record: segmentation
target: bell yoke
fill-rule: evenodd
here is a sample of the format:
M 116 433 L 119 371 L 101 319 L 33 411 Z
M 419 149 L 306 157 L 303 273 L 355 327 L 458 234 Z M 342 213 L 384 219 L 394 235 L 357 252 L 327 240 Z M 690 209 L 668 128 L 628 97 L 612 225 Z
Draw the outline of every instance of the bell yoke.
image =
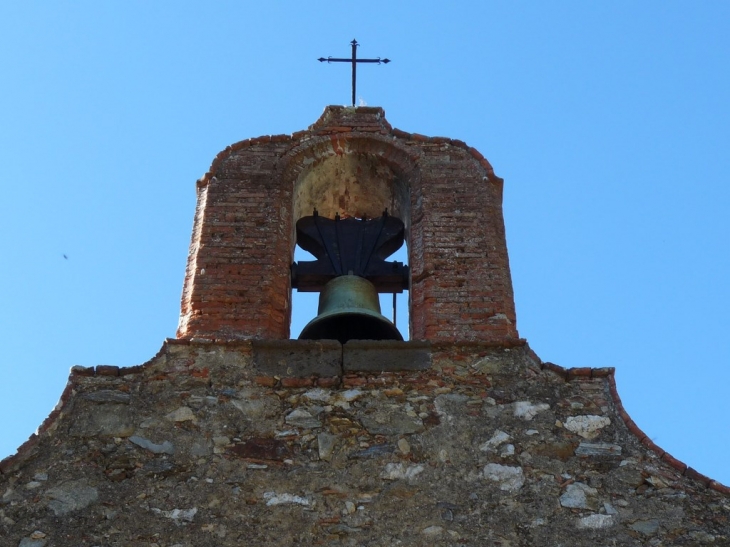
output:
M 384 211 L 382 216 L 374 219 L 341 218 L 337 213 L 334 220 L 320 217 L 315 209 L 312 216 L 303 217 L 296 223 L 297 243 L 315 257 L 316 261 L 300 261 L 292 264 L 292 287 L 305 292 L 320 292 L 318 316 L 307 324 L 300 335 L 299 339 L 336 339 L 343 343 L 350 339 L 381 340 L 404 340 L 394 324 L 381 314 L 378 293 L 399 293 L 408 288 L 408 266 L 400 262 L 384 260 L 403 245 L 405 231 L 403 222 Z

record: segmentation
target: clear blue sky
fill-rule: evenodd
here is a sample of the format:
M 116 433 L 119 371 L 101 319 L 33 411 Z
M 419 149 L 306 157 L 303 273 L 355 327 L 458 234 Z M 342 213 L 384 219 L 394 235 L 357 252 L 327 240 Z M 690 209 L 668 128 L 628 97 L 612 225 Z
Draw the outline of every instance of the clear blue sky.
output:
M 326 104 L 347 104 L 350 92 L 348 67 L 316 63 L 318 56 L 348 56 L 350 39 L 358 38 L 361 56 L 390 57 L 392 64 L 360 68 L 358 95 L 366 105 L 384 107 L 390 122 L 402 130 L 462 139 L 482 152 L 505 181 L 504 206 L 520 333 L 543 359 L 565 366 L 616 366 L 619 391 L 629 413 L 657 444 L 712 478 L 730 484 L 727 454 L 730 447 L 730 242 L 730 37 L 730 2 L 428 2 L 415 2 L 205 2 L 79 1 L 71 3 L 5 2 L 0 5 L 0 247 L 0 328 L 4 336 L 0 358 L 0 458 L 9 454 L 33 432 L 57 402 L 72 364 L 134 366 L 154 356 L 165 337 L 174 336 L 195 200 L 194 183 L 222 148 L 244 138 L 301 130 L 316 120 Z

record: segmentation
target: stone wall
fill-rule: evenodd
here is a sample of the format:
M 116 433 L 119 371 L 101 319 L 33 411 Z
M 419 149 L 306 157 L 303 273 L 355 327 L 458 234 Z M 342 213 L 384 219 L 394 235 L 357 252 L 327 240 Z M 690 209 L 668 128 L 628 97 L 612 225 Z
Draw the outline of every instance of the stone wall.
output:
M 151 546 L 155 547 L 337 545 L 368 546 L 665 546 L 730 545 L 730 491 L 664 453 L 643 435 L 624 412 L 615 392 L 612 369 L 564 369 L 541 361 L 521 341 L 507 346 L 476 344 L 407 345 L 387 350 L 377 343 L 360 342 L 343 350 L 336 342 L 288 342 L 288 347 L 253 343 L 194 343 L 170 339 L 156 357 L 143 366 L 124 369 L 113 367 L 75 368 L 59 407 L 18 454 L 0 463 L 0 546 L 5 547 Z M 418 365 L 402 371 L 408 352 Z

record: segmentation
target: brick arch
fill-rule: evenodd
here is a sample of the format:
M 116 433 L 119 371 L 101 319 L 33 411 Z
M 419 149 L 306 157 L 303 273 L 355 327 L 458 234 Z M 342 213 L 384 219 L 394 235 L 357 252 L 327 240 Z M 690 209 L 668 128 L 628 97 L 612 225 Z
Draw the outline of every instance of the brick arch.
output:
M 468 341 L 506 343 L 517 339 L 516 320 L 502 214 L 502 184 L 480 153 L 460 141 L 405 133 L 389 126 L 381 109 L 328 107 L 322 117 L 308 130 L 291 135 L 263 137 L 236 144 L 220 154 L 198 188 L 198 200 L 181 307 L 179 338 L 266 339 L 288 339 L 291 309 L 291 282 L 289 270 L 295 244 L 295 191 L 297 183 L 322 164 L 348 155 L 360 162 L 382 168 L 399 192 L 400 214 L 406 224 L 410 271 L 410 297 L 411 339 L 438 342 Z
M 294 187 L 308 174 L 323 164 L 334 159 L 350 157 L 363 159 L 377 165 L 382 165 L 391 171 L 397 183 L 407 192 L 413 179 L 418 176 L 418 161 L 421 154 L 409 149 L 390 137 L 377 134 L 361 135 L 346 132 L 346 134 L 330 135 L 313 138 L 294 148 L 280 160 L 279 166 L 284 184 Z
M 292 192 L 292 231 L 298 218 L 312 214 L 314 206 L 323 217 L 334 218 L 336 213 L 344 217 L 350 216 L 374 218 L 381 215 L 384 209 L 404 222 L 406 229 L 405 240 L 409 265 L 420 258 L 411 254 L 410 228 L 412 212 L 411 187 L 420 185 L 419 153 L 405 146 L 389 135 L 371 134 L 362 135 L 350 132 L 314 138 L 291 150 L 280 162 L 283 185 Z M 293 255 L 296 239 L 292 232 L 291 249 Z

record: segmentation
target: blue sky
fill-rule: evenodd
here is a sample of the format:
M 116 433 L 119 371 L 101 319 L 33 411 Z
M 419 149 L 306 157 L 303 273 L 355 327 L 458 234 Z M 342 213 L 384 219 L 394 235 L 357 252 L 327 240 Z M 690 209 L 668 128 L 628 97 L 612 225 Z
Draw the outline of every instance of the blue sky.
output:
M 665 450 L 713 478 L 730 485 L 727 454 L 730 443 L 729 243 L 730 97 L 729 2 L 367 2 L 76 2 L 62 6 L 32 1 L 0 4 L 0 249 L 0 327 L 5 336 L 0 359 L 0 458 L 9 454 L 31 434 L 55 405 L 71 365 L 138 365 L 157 353 L 165 337 L 174 336 L 195 200 L 194 183 L 221 149 L 244 138 L 302 130 L 318 118 L 325 105 L 349 103 L 349 68 L 315 62 L 319 56 L 348 56 L 351 39 L 360 41 L 360 56 L 392 58 L 388 66 L 363 66 L 359 71 L 358 100 L 384 108 L 392 125 L 406 131 L 459 138 L 481 151 L 505 180 L 504 209 L 520 332 L 542 359 L 566 366 L 616 366 L 619 392 L 634 421 Z

